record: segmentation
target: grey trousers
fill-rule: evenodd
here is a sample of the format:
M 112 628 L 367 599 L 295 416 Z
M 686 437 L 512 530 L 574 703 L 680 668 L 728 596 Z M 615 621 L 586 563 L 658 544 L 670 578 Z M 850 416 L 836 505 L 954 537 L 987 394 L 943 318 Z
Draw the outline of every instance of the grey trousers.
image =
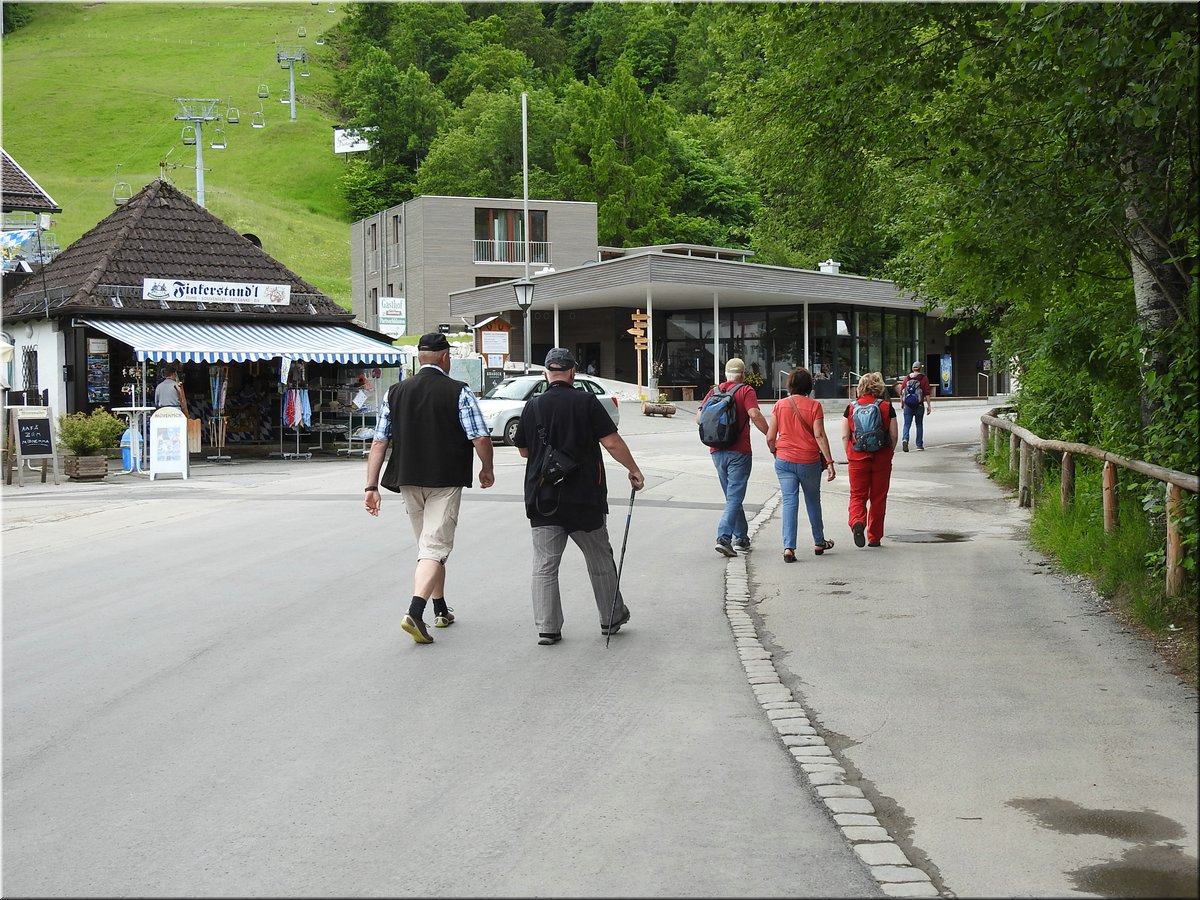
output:
M 562 630 L 563 616 L 558 574 L 562 555 L 569 537 L 583 552 L 602 627 L 607 626 L 617 588 L 617 570 L 606 526 L 590 532 L 576 531 L 569 533 L 559 526 L 539 526 L 532 528 L 533 557 L 532 592 L 535 620 L 539 633 L 558 633 Z M 624 599 L 617 595 L 614 619 L 620 621 L 624 612 Z

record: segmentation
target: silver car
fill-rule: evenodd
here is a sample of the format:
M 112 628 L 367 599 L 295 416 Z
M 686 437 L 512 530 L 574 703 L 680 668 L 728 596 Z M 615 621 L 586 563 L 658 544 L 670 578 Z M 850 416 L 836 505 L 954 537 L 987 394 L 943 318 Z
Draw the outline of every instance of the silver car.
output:
M 482 396 L 478 402 L 492 437 L 513 446 L 518 423 L 526 401 L 544 392 L 548 384 L 542 374 L 506 378 Z M 574 383 L 575 389 L 585 391 L 595 395 L 612 419 L 615 425 L 619 423 L 619 406 L 618 397 L 593 378 L 577 374 Z

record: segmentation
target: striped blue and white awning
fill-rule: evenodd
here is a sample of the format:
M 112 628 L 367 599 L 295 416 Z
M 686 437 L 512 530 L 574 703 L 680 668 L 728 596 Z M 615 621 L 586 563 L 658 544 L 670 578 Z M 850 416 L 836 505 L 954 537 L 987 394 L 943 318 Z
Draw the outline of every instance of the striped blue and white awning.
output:
M 351 364 L 398 365 L 403 362 L 403 353 L 399 348 L 368 338 L 346 328 L 332 325 L 299 324 L 199 323 L 97 319 L 83 323 L 133 347 L 138 361 L 171 362 L 243 362 L 284 357 L 295 360 Z

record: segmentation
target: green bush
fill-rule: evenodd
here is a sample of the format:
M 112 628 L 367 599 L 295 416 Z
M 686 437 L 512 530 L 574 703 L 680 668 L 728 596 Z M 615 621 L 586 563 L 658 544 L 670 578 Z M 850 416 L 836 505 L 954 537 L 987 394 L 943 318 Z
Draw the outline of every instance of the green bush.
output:
M 103 450 L 117 446 L 127 426 L 124 422 L 102 408 L 98 408 L 89 415 L 81 412 L 70 415 L 60 415 L 58 419 L 58 443 L 78 456 L 100 455 Z

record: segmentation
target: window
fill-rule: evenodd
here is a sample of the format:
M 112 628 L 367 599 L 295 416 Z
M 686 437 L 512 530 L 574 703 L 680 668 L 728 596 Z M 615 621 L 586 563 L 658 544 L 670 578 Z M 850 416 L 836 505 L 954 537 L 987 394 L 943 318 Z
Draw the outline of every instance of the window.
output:
M 391 240 L 394 245 L 400 245 L 402 236 L 401 225 L 401 215 L 392 215 L 392 231 Z
M 34 395 L 39 391 L 38 382 L 38 354 L 36 348 L 28 348 L 23 349 L 22 360 L 23 384 L 26 391 Z
M 525 262 L 524 211 L 519 209 L 499 209 L 477 208 L 475 212 L 475 248 L 474 261 L 479 262 Z M 530 263 L 550 263 L 549 245 L 547 238 L 547 215 L 545 210 L 530 210 Z
M 367 226 L 366 241 L 366 269 L 368 273 L 374 273 L 378 271 L 379 265 L 379 256 L 377 226 L 374 222 Z

